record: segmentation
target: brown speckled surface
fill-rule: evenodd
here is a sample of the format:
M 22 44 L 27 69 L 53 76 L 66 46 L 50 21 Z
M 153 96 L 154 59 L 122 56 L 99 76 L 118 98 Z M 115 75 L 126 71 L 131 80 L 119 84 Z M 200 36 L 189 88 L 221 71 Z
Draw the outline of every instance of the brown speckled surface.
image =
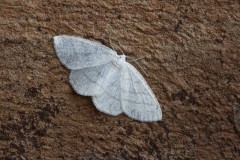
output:
M 240 159 L 240 65 L 239 61 L 240 51 L 240 5 L 238 0 L 195 0 L 191 1 L 147 0 L 114 1 L 61 0 L 0 0 L 0 159 L 104 159 L 228 159 Z M 98 41 L 110 47 L 109 36 L 113 44 L 122 48 L 126 55 L 136 58 L 146 55 L 145 59 L 138 61 L 149 75 L 146 79 L 162 105 L 163 115 L 163 121 L 152 123 L 142 123 L 132 120 L 124 115 L 113 117 L 98 112 L 93 105 L 90 98 L 76 95 L 68 82 L 69 71 L 60 63 L 54 51 L 52 37 L 60 34 L 75 35 Z

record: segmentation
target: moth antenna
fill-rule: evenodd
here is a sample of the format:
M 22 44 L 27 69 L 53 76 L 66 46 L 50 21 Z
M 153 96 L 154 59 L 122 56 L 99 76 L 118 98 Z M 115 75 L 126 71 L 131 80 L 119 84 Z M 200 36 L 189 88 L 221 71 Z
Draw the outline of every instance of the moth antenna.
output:
M 113 49 L 116 50 L 116 48 L 120 50 L 122 54 L 125 55 L 120 47 L 117 46 L 113 47 L 112 43 L 111 43 L 111 40 L 110 37 L 108 37 L 110 45 Z M 115 47 L 117 47 L 115 48 Z M 120 43 L 119 43 L 120 44 Z
M 118 49 L 119 49 L 122 54 L 125 55 L 121 48 L 117 46 L 114 46 Z M 114 48 L 114 50 L 115 50 L 115 49 Z
M 125 56 L 128 57 L 133 60 L 128 62 L 130 62 L 134 61 L 140 68 L 145 74 L 145 75 L 149 76 L 150 75 L 146 72 L 145 71 L 137 61 L 138 60 L 142 59 L 147 56 L 143 56 L 139 58 L 135 59 L 131 58 L 133 57 Z M 110 36 L 109 38 L 108 36 L 110 45 L 114 50 L 116 50 L 113 46 L 111 42 Z M 123 55 L 125 55 L 121 48 L 117 46 L 115 46 L 116 48 L 120 50 Z M 120 45 L 120 44 L 118 41 L 119 45 Z
M 135 59 L 131 58 L 133 57 L 125 56 L 133 60 L 129 61 L 129 62 L 133 62 L 131 61 L 135 62 L 144 73 L 146 75 L 149 77 L 149 75 L 141 66 L 141 65 L 136 61 L 143 58 L 147 56 L 145 56 Z
M 111 40 L 109 36 L 108 37 L 111 48 L 114 48 L 112 49 L 116 50 L 113 46 Z
M 121 53 L 124 55 L 125 55 L 121 48 L 119 47 L 117 48 L 120 49 Z M 120 42 L 118 42 L 119 46 L 120 46 L 121 46 Z
M 119 47 L 120 50 L 123 55 L 125 55 L 121 48 Z
M 130 58 L 133 59 L 128 62 L 130 62 L 139 60 L 145 58 L 147 56 L 143 56 L 139 58 L 135 59 L 132 58 L 128 56 L 125 56 Z

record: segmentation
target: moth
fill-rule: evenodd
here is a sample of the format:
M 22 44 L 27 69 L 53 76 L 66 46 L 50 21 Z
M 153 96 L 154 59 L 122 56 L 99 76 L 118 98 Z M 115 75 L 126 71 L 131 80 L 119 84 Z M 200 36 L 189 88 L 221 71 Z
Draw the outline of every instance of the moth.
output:
M 99 43 L 82 38 L 73 36 L 60 35 L 54 37 L 54 46 L 57 55 L 62 64 L 70 70 L 69 80 L 72 87 L 75 91 L 77 93 L 84 96 L 91 96 L 94 104 L 98 110 L 109 115 L 115 116 L 124 113 L 133 119 L 146 122 L 157 121 L 162 119 L 162 113 L 160 105 L 157 100 L 157 99 L 147 83 L 135 67 L 126 61 L 126 55 L 118 55 L 117 52 L 106 46 Z

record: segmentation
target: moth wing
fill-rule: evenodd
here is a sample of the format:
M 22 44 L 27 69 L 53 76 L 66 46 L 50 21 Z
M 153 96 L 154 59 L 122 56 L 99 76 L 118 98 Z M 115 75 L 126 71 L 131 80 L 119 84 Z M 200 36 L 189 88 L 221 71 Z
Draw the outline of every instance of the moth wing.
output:
M 112 60 L 117 58 L 117 53 L 113 50 L 108 47 L 96 42 L 91 41 L 83 38 L 71 36 L 63 35 L 59 35 L 61 36 L 55 36 L 54 39 L 54 46 L 58 57 L 63 65 L 65 65 L 67 68 L 72 70 L 95 66 L 107 63 L 111 61 Z
M 122 73 L 121 80 L 122 91 L 121 95 L 122 101 L 122 108 L 124 113 L 130 117 L 136 120 L 143 121 L 157 121 L 162 119 L 162 113 L 160 105 L 157 100 L 154 94 L 143 77 L 131 64 L 127 63 L 127 65 L 124 69 Z
M 69 81 L 73 88 L 78 94 L 86 96 L 96 96 L 101 94 L 107 90 L 108 90 L 109 85 L 111 85 L 116 77 L 115 78 L 116 71 L 114 67 L 114 61 L 111 61 L 111 62 L 97 66 L 79 69 L 77 70 L 73 70 L 70 72 Z
M 115 116 L 120 114 L 122 113 L 121 100 L 121 86 L 120 88 L 121 73 L 120 68 L 113 65 L 111 68 L 111 74 L 107 76 L 108 77 L 104 80 L 106 83 L 103 91 L 100 95 L 94 96 L 92 98 L 94 104 L 98 110 L 109 115 Z

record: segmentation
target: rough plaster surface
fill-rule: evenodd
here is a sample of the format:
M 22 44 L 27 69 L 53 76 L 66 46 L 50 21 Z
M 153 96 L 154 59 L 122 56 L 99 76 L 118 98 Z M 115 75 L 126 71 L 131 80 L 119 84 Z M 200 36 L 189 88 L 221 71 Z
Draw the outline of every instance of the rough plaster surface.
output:
M 75 0 L 70 1 L 50 0 L 0 0 L 0 159 L 125 159 L 239 159 L 240 155 L 240 66 L 239 62 L 240 42 L 240 5 L 238 0 L 206 0 L 180 1 L 158 0 L 100 1 Z M 62 66 L 55 54 L 52 36 L 63 34 L 79 36 L 100 42 L 110 47 L 109 38 L 113 45 L 122 48 L 126 55 L 136 58 L 146 56 L 143 60 L 138 61 L 149 75 L 146 79 L 162 105 L 163 115 L 163 121 L 152 123 L 140 123 L 125 116 L 111 117 L 96 110 L 90 98 L 77 95 L 70 86 L 68 80 L 69 70 Z

